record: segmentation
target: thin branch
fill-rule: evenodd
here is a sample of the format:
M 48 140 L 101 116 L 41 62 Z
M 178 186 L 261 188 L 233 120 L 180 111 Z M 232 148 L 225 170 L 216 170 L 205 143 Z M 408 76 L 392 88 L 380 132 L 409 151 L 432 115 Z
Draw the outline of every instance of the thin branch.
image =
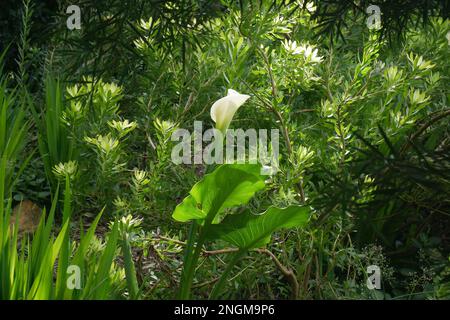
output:
M 296 276 L 293 270 L 283 265 L 279 260 L 270 250 L 264 248 L 252 249 L 251 252 L 255 252 L 269 256 L 279 270 L 284 276 L 287 280 L 291 286 L 292 290 L 292 298 L 297 300 L 299 289 L 299 284 Z M 202 250 L 202 255 L 207 256 L 205 257 L 223 254 L 234 253 L 238 251 L 238 248 L 223 248 L 225 249 L 211 250 Z M 150 240 L 160 240 L 186 246 L 186 242 L 158 235 L 155 237 Z M 198 284 L 194 287 L 201 287 L 215 282 L 219 279 L 214 279 L 213 280 L 200 284 Z
M 418 131 L 413 134 L 408 140 L 401 150 L 400 154 L 404 154 L 405 150 L 406 152 L 409 147 L 411 147 L 413 141 L 416 139 L 432 125 L 438 121 L 450 115 L 450 109 L 444 109 L 443 112 L 435 116 L 421 126 Z
M 192 285 L 192 289 L 195 289 L 210 285 L 216 283 L 220 278 L 221 277 L 217 277 L 211 280 L 207 281 L 205 281 L 205 282 Z
M 262 98 L 243 80 L 242 81 L 249 89 L 253 94 L 262 104 L 265 108 L 274 114 L 280 123 L 280 125 L 285 142 L 288 152 L 289 155 L 292 155 L 293 152 L 291 143 L 288 130 L 286 126 L 283 118 L 280 112 L 273 106 Z M 305 203 L 305 199 L 304 190 L 301 182 L 297 184 L 296 185 L 300 194 L 300 198 L 301 202 Z
M 267 249 L 255 249 L 255 251 L 269 256 L 275 264 L 282 274 L 283 274 L 290 284 L 292 289 L 292 299 L 297 299 L 298 297 L 299 288 L 299 284 L 296 276 L 293 270 L 281 264 L 281 263 L 278 259 L 272 252 Z

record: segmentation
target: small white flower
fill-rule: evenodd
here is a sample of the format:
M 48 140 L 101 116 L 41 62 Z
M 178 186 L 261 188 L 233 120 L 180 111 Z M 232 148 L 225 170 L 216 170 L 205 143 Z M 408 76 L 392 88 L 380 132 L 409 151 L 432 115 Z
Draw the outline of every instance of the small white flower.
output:
M 109 126 L 117 131 L 121 137 L 124 136 L 133 130 L 137 127 L 137 123 L 135 122 L 131 122 L 128 120 L 121 121 L 111 120 L 113 121 L 109 121 L 108 124 Z
M 318 49 L 316 49 L 312 46 L 307 45 L 303 45 L 298 48 L 303 55 L 304 55 L 305 59 L 313 63 L 318 63 L 322 62 L 322 57 L 318 56 Z
M 71 97 L 73 98 L 76 97 L 80 94 L 80 88 L 76 85 L 72 86 L 70 86 L 66 88 L 66 91 L 70 98 Z
M 78 167 L 78 166 L 76 161 L 68 161 L 70 162 L 60 163 L 58 164 L 53 167 L 53 173 L 59 178 L 64 179 L 67 175 L 71 180 L 75 175 L 77 171 Z
M 85 141 L 95 146 L 103 153 L 107 155 L 112 151 L 116 149 L 119 145 L 119 140 L 112 138 L 109 134 L 105 136 L 99 135 L 98 134 L 96 138 L 86 137 L 84 139 Z
M 286 40 L 283 42 L 283 46 L 286 51 L 293 55 L 303 55 L 306 60 L 313 63 L 318 63 L 322 62 L 323 58 L 319 56 L 318 55 L 318 49 L 310 45 L 306 44 L 299 44 L 298 45 L 296 41 Z
M 225 134 L 233 117 L 235 113 L 250 97 L 249 95 L 241 94 L 232 89 L 228 89 L 228 95 L 218 100 L 212 105 L 210 114 L 212 119 L 216 124 L 216 128 L 221 131 Z
M 152 27 L 153 23 L 153 19 L 151 16 L 148 20 L 142 19 L 140 20 L 139 24 L 142 29 L 146 31 L 150 31 Z
M 299 2 L 300 7 L 305 7 L 308 12 L 310 13 L 314 13 L 317 9 L 313 2 L 308 0 L 301 0 Z M 306 8 L 305 5 L 305 1 L 306 1 Z
M 132 178 L 133 182 L 136 186 L 144 186 L 150 183 L 150 181 L 147 177 L 147 173 L 146 171 L 138 170 L 134 170 L 134 174 Z
M 301 52 L 299 49 L 296 41 L 286 40 L 283 42 L 283 46 L 286 51 L 294 55 L 302 53 Z

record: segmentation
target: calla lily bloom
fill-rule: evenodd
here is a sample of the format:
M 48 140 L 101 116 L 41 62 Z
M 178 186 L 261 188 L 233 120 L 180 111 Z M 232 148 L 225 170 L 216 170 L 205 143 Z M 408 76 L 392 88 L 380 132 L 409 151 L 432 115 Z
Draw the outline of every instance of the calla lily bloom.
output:
M 210 114 L 212 119 L 216 124 L 216 128 L 225 134 L 232 119 L 235 113 L 250 97 L 249 95 L 241 94 L 229 88 L 227 96 L 224 97 L 218 100 L 212 105 Z

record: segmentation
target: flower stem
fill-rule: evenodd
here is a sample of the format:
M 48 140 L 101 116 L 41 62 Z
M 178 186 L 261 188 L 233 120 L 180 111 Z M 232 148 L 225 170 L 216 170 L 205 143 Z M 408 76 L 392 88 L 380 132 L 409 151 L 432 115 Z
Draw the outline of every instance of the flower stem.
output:
M 219 295 L 223 290 L 224 285 L 225 287 L 226 281 L 231 271 L 238 261 L 245 255 L 247 251 L 245 250 L 240 250 L 233 254 L 233 255 L 231 259 L 223 273 L 211 292 L 209 299 L 217 299 Z

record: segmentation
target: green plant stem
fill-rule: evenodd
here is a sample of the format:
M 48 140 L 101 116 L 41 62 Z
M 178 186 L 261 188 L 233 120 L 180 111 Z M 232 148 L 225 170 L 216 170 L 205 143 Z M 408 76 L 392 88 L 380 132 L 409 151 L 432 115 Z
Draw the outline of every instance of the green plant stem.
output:
M 179 299 L 189 299 L 190 291 L 192 284 L 196 261 L 197 261 L 201 251 L 204 241 L 204 236 L 202 242 L 198 241 L 194 251 L 195 236 L 197 232 L 198 226 L 197 222 L 194 220 L 190 228 L 184 260 L 184 264 L 181 279 L 181 283 L 180 290 L 178 296 Z
M 122 240 L 121 244 L 124 257 L 124 265 L 128 289 L 129 291 L 130 299 L 137 299 L 139 291 L 139 288 L 137 280 L 136 273 L 132 257 L 131 247 L 128 238 L 126 234 L 125 234 Z
M 231 271 L 238 261 L 246 254 L 247 250 L 240 250 L 233 254 L 233 255 L 230 262 L 228 263 L 226 268 L 218 281 L 214 287 L 210 295 L 210 299 L 217 299 L 219 295 L 222 291 L 226 283 L 226 281 Z

